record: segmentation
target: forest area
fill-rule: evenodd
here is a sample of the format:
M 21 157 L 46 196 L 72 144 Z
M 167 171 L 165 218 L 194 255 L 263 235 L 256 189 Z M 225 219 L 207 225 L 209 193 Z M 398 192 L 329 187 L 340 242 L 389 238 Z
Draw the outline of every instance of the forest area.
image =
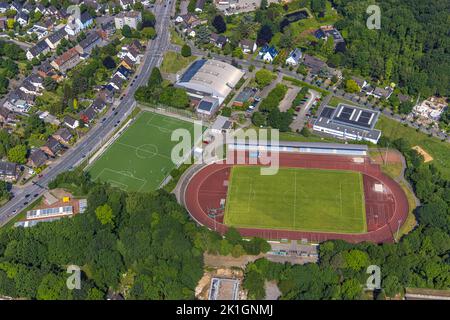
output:
M 382 0 L 377 2 L 381 10 L 381 30 L 369 30 L 366 26 L 366 9 L 373 2 L 354 0 L 332 0 L 333 5 L 342 17 L 335 25 L 342 33 L 346 41 L 346 51 L 336 53 L 330 58 L 334 64 L 352 69 L 363 76 L 371 77 L 383 83 L 393 82 L 406 89 L 406 93 L 416 96 L 426 97 L 436 94 L 442 96 L 450 96 L 450 60 L 449 56 L 450 46 L 448 23 L 448 12 L 450 12 L 450 3 L 445 0 Z
M 119 293 L 127 299 L 193 299 L 195 287 L 203 274 L 203 252 L 239 257 L 244 254 L 258 254 L 271 248 L 265 240 L 257 238 L 245 242 L 236 230 L 231 228 L 223 239 L 219 234 L 197 225 L 189 219 L 189 215 L 177 202 L 174 196 L 161 189 L 152 194 L 136 193 L 127 193 L 106 184 L 92 182 L 89 176 L 77 170 L 61 174 L 50 184 L 50 188 L 67 187 L 76 194 L 87 196 L 88 207 L 85 213 L 50 223 L 42 223 L 32 228 L 0 228 L 0 296 L 31 299 L 48 300 L 84 299 L 93 300 L 105 299 L 112 293 Z M 81 290 L 69 290 L 65 284 L 69 275 L 66 271 L 69 265 L 77 265 L 82 269 Z

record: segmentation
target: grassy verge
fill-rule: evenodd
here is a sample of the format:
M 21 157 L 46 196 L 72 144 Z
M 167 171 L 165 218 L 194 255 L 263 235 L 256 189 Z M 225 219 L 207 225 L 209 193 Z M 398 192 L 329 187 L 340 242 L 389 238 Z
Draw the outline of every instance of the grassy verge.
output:
M 339 97 L 333 96 L 330 100 L 328 104 L 329 106 L 333 107 L 337 107 L 338 104 L 343 103 L 356 106 L 356 104 L 350 101 Z
M 416 218 L 414 214 L 414 211 L 416 207 L 415 197 L 411 190 L 408 188 L 404 182 L 399 182 L 400 187 L 401 186 L 405 193 L 408 200 L 409 208 L 409 210 L 408 215 L 406 220 L 401 227 L 399 233 L 400 231 L 400 236 L 402 236 L 412 231 L 417 224 Z
M 446 179 L 450 179 L 450 144 L 429 136 L 410 127 L 401 124 L 382 115 L 377 122 L 376 128 L 382 131 L 382 134 L 386 137 L 393 140 L 401 138 L 405 139 L 413 146 L 417 145 L 421 147 L 435 159 L 429 163 L 432 164 L 439 169 L 439 170 Z
M 177 45 L 182 46 L 186 43 L 184 41 L 176 31 L 174 28 L 170 28 L 170 39 L 171 43 Z
M 161 66 L 161 71 L 164 73 L 169 73 L 174 74 L 180 71 L 185 68 L 192 62 L 196 59 L 196 56 L 184 57 L 179 53 L 171 51 L 167 51 L 164 56 L 164 59 Z

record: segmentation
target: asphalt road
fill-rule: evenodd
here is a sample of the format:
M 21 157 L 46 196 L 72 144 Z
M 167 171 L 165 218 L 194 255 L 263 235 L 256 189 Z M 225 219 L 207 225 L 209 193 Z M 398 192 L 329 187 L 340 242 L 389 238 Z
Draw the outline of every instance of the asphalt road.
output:
M 35 183 L 29 185 L 21 188 L 13 188 L 12 192 L 14 196 L 10 201 L 0 208 L 0 225 L 4 224 L 11 219 L 36 198 L 40 196 L 46 191 L 46 187 L 59 173 L 70 170 L 83 161 L 87 157 L 98 149 L 103 143 L 107 141 L 118 125 L 125 120 L 134 108 L 135 104 L 134 93 L 138 87 L 145 84 L 153 67 L 161 65 L 163 54 L 169 46 L 169 32 L 170 15 L 175 0 L 169 5 L 162 4 L 154 6 L 153 11 L 157 19 L 156 28 L 157 34 L 157 38 L 150 41 L 141 63 L 140 68 L 137 73 L 137 77 L 124 92 L 125 96 L 116 107 L 114 111 L 110 108 L 105 120 L 98 119 L 97 124 L 89 131 L 85 137 L 63 155 L 51 164 L 46 170 L 42 172 L 42 177 L 34 179 Z

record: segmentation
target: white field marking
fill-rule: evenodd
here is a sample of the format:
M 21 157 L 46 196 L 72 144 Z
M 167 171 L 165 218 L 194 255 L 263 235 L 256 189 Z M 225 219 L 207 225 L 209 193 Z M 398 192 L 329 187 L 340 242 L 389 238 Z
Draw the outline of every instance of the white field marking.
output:
M 171 160 L 171 158 L 170 157 L 160 153 L 159 152 L 153 153 L 150 151 L 143 149 L 139 149 L 143 146 L 149 145 L 154 146 L 157 148 L 157 146 L 152 144 L 145 144 L 135 147 L 137 146 L 134 146 L 119 142 L 116 142 L 117 144 L 130 148 L 134 149 L 136 153 L 136 157 L 139 159 L 146 159 L 148 158 L 143 158 L 138 156 L 137 153 L 139 151 L 147 152 L 152 154 L 155 156 L 159 156 L 165 159 L 167 159 Z
M 294 210 L 293 214 L 294 214 L 293 220 L 294 224 L 293 225 L 293 229 L 295 229 L 296 217 L 296 206 L 297 196 L 297 192 L 296 175 L 297 171 L 294 171 Z
M 149 124 L 147 123 L 148 126 L 156 128 L 161 132 L 163 133 L 167 133 L 167 134 L 172 132 L 174 130 L 166 129 L 168 128 L 157 126 L 159 125 Z
M 112 179 L 108 179 L 107 182 L 108 183 L 112 185 L 113 186 L 115 186 L 124 191 L 127 191 L 129 187 L 129 185 L 122 183 L 119 182 Z
M 112 173 L 123 176 L 127 178 L 137 180 L 141 182 L 141 187 L 140 185 L 139 191 L 147 182 L 147 180 L 138 178 L 132 175 L 131 176 L 129 175 L 123 174 L 122 172 L 109 168 L 103 168 L 99 175 L 98 174 L 96 178 L 94 181 L 98 179 L 106 171 L 112 172 Z M 114 180 L 109 178 L 105 180 L 107 181 L 111 180 L 114 181 Z

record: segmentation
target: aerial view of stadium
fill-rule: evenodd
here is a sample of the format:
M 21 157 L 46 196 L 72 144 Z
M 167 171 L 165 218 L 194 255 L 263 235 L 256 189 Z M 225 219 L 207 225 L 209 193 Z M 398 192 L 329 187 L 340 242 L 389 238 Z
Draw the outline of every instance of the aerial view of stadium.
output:
M 284 142 L 275 148 L 279 154 L 280 167 L 276 175 L 261 175 L 260 171 L 261 167 L 250 163 L 251 157 L 259 147 L 256 143 L 244 144 L 228 152 L 228 157 L 234 157 L 237 152 L 247 152 L 247 164 L 216 163 L 203 167 L 195 173 L 184 191 L 184 203 L 194 219 L 198 222 L 220 232 L 226 232 L 227 227 L 236 227 L 243 235 L 258 236 L 269 239 L 306 239 L 319 242 L 328 239 L 343 239 L 354 242 L 366 241 L 381 242 L 393 242 L 399 219 L 405 219 L 408 212 L 408 202 L 402 189 L 396 182 L 381 172 L 380 167 L 367 158 L 367 146 Z

